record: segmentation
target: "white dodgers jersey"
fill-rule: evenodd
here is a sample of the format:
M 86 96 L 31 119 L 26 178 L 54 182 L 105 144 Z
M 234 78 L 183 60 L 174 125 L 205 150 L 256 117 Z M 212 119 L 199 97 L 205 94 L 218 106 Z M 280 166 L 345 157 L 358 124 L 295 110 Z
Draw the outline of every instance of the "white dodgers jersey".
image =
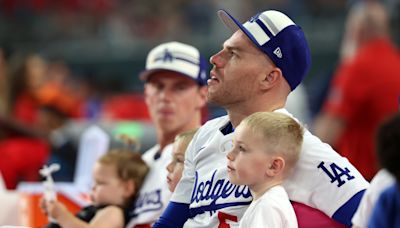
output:
M 184 227 L 230 227 L 238 227 L 241 218 L 252 200 L 249 187 L 234 185 L 229 182 L 227 171 L 227 160 L 226 155 L 232 147 L 233 129 L 228 117 L 224 116 L 210 121 L 201 127 L 190 144 L 186 153 L 185 166 L 182 178 L 174 192 L 171 201 L 179 203 L 189 204 L 190 216 Z M 331 217 L 340 208 L 355 195 L 367 188 L 368 183 L 354 167 L 346 159 L 338 154 L 328 145 L 322 142 L 316 137 L 306 130 L 304 134 L 304 139 L 300 158 L 291 175 L 284 184 L 290 200 L 298 202 L 316 208 Z M 292 116 L 284 108 L 276 111 Z
M 160 216 L 166 207 L 171 196 L 170 190 L 168 189 L 167 178 L 168 173 L 166 169 L 167 165 L 171 162 L 172 156 L 172 143 L 171 145 L 166 146 L 163 151 L 159 154 L 159 144 L 153 147 L 144 153 L 142 157 L 145 162 L 149 165 L 150 169 L 142 186 L 135 204 L 132 208 L 128 215 L 130 220 L 126 228 L 134 228 L 136 225 L 153 224 Z

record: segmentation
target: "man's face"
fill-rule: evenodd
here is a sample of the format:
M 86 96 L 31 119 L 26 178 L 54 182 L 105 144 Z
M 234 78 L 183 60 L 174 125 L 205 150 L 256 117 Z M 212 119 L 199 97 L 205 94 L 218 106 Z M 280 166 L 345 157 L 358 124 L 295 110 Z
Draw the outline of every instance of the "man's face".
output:
M 248 101 L 253 97 L 257 95 L 258 82 L 268 73 L 268 70 L 273 68 L 266 55 L 256 48 L 254 45 L 240 29 L 232 35 L 224 44 L 222 50 L 211 57 L 210 61 L 214 66 L 211 72 L 211 78 L 208 82 L 208 100 L 212 103 L 226 107 Z
M 151 75 L 145 85 L 145 100 L 152 119 L 158 130 L 168 133 L 179 132 L 189 127 L 193 122 L 197 113 L 205 104 L 205 88 L 200 88 L 195 81 L 179 74 L 169 71 L 160 71 Z

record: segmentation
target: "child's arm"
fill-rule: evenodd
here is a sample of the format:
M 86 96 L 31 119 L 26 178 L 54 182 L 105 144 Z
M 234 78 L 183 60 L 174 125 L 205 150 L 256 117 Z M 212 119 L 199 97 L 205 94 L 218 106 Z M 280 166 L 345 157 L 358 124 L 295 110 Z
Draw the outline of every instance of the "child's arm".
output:
M 67 209 L 64 204 L 61 203 L 57 201 L 46 201 L 44 202 L 45 206 L 44 209 L 49 216 L 55 219 L 58 224 L 62 227 L 64 228 L 73 227 L 79 228 L 80 227 L 89 227 L 89 225 L 83 221 L 78 218 Z
M 118 207 L 114 206 L 108 206 L 98 211 L 95 216 L 90 223 L 85 223 L 87 222 L 81 220 L 71 213 L 62 203 L 55 201 L 51 201 L 46 204 L 46 210 L 49 215 L 54 218 L 61 227 L 66 228 L 87 228 L 91 227 L 102 228 L 102 227 L 107 228 L 124 228 L 124 217 L 122 209 Z

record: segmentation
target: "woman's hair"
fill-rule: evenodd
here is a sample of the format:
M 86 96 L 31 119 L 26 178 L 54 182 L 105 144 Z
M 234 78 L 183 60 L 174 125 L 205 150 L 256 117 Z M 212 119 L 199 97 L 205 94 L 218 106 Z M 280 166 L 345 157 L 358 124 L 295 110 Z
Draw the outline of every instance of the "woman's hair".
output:
M 126 138 L 121 138 L 127 146 L 123 148 L 113 149 L 98 159 L 98 163 L 106 165 L 114 165 L 116 168 L 117 174 L 120 179 L 124 181 L 133 180 L 136 190 L 134 194 L 131 199 L 135 199 L 143 183 L 146 176 L 149 171 L 149 167 L 142 158 L 141 153 L 138 152 L 138 148 L 136 145 L 135 150 L 130 149 L 133 143 L 138 145 L 137 140 L 124 136 Z

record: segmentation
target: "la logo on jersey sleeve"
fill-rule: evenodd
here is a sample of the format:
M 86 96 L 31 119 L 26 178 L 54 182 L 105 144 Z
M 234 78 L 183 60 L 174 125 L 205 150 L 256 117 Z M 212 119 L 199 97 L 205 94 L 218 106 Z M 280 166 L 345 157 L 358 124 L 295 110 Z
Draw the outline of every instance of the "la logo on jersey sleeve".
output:
M 350 174 L 350 170 L 346 167 L 342 168 L 335 163 L 332 163 L 328 166 L 330 167 L 326 167 L 324 162 L 322 161 L 323 162 L 319 163 L 318 168 L 323 170 L 324 173 L 331 179 L 331 183 L 337 182 L 337 187 L 340 187 L 346 183 L 346 181 L 349 181 L 355 178 L 355 177 Z M 342 178 L 343 176 L 343 180 Z

